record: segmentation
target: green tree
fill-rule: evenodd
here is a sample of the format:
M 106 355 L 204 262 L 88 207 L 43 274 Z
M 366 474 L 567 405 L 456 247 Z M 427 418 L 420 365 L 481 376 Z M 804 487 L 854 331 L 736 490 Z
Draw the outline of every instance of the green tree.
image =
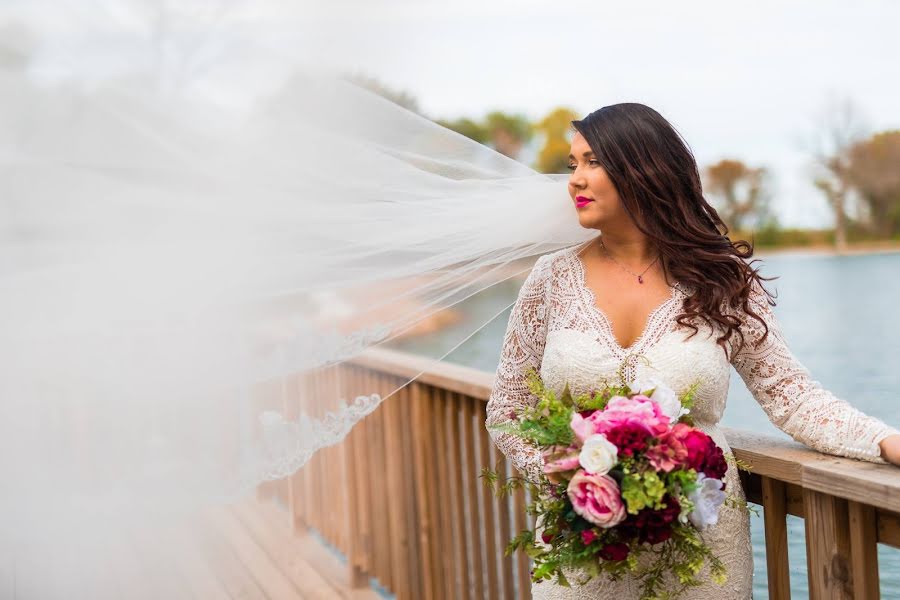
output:
M 469 118 L 447 119 L 436 119 L 435 122 L 478 142 L 484 144 L 513 159 L 517 159 L 523 146 L 533 137 L 534 130 L 529 120 L 522 114 L 510 114 L 499 111 L 491 111 L 480 122 Z
M 485 116 L 484 126 L 488 134 L 489 145 L 497 151 L 511 158 L 516 159 L 525 143 L 532 138 L 534 131 L 530 122 L 526 116 L 519 114 L 510 114 L 499 111 L 492 111 Z
M 439 125 L 457 132 L 473 140 L 483 144 L 487 143 L 489 139 L 489 133 L 483 124 L 477 122 L 469 118 L 459 118 L 454 120 L 437 119 L 436 121 Z

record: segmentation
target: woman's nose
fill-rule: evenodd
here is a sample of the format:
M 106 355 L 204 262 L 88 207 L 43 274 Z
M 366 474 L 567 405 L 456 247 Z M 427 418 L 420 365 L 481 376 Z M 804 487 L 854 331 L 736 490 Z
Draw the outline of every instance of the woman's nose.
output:
M 578 188 L 580 189 L 584 187 L 585 181 L 583 176 L 579 170 L 575 168 L 575 170 L 571 172 L 569 180 L 569 185 L 574 188 Z

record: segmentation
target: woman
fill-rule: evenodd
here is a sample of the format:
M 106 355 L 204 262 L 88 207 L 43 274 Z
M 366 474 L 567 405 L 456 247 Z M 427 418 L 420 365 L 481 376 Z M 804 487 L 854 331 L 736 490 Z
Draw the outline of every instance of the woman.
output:
M 571 144 L 569 191 L 582 227 L 603 231 L 589 242 L 541 256 L 525 281 L 509 319 L 494 386 L 487 407 L 487 426 L 505 422 L 532 400 L 523 376 L 529 367 L 538 368 L 547 386 L 561 393 L 567 382 L 574 395 L 592 390 L 605 377 L 615 381 L 623 374 L 627 382 L 653 377 L 680 391 L 699 376 L 702 380 L 691 415 L 727 454 L 728 443 L 717 424 L 724 412 L 732 364 L 774 424 L 794 438 L 822 452 L 875 462 L 900 464 L 900 431 L 860 412 L 821 387 L 790 352 L 772 312 L 770 295 L 761 284 L 761 277 L 746 259 L 753 255 L 751 244 L 731 241 L 719 232 L 727 230 L 715 211 L 703 198 L 697 165 L 689 149 L 671 125 L 653 109 L 635 102 L 607 106 L 573 123 L 576 131 Z M 753 567 L 748 515 L 744 509 L 723 505 L 718 524 L 701 535 L 727 566 L 729 576 L 724 588 L 711 581 L 691 592 L 690 598 L 751 598 Z M 532 585 L 533 598 L 615 598 L 623 600 L 639 597 L 637 580 L 608 581 L 602 576 L 581 587 L 565 588 L 546 581 Z M 540 452 L 519 437 L 489 429 L 495 443 L 530 481 L 539 481 L 543 466 Z M 745 496 L 732 458 L 725 487 L 741 500 Z

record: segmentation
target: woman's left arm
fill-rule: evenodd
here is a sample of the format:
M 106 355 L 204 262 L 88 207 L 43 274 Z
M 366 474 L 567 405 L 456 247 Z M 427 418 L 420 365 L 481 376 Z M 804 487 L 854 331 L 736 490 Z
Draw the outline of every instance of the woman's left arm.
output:
M 732 358 L 732 363 L 757 401 L 775 425 L 796 440 L 823 453 L 844 456 L 882 464 L 891 463 L 900 465 L 900 431 L 875 417 L 867 415 L 825 389 L 791 353 L 762 287 L 755 282 L 750 298 L 751 307 L 768 325 L 768 335 L 760 344 L 764 331 L 762 324 L 750 315 L 744 315 L 744 324 L 741 328 L 746 343 Z

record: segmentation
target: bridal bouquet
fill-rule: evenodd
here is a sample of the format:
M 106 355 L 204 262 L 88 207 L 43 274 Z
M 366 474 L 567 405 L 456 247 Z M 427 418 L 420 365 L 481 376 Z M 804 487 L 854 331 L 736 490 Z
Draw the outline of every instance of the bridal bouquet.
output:
M 698 531 L 715 525 L 725 499 L 725 474 L 729 468 L 722 450 L 706 433 L 692 426 L 690 412 L 697 383 L 680 396 L 656 379 L 604 387 L 598 391 L 573 397 L 567 385 L 560 398 L 546 388 L 533 368 L 528 375 L 529 388 L 539 399 L 536 405 L 525 410 L 514 423 L 491 427 L 528 439 L 542 449 L 544 478 L 539 486 L 530 485 L 532 501 L 526 510 L 535 517 L 541 535 L 526 529 L 507 546 L 507 555 L 519 548 L 533 559 L 532 581 L 555 578 L 560 585 L 570 586 L 562 568 L 578 568 L 588 575 L 581 584 L 603 573 L 615 580 L 628 573 L 642 581 L 643 598 L 656 598 L 662 591 L 665 572 L 673 573 L 681 588 L 666 597 L 676 597 L 688 588 L 701 584 L 697 576 L 704 564 L 709 563 L 711 577 L 720 585 L 727 579 L 724 565 L 703 542 Z M 521 477 L 509 478 L 500 486 L 498 473 L 485 469 L 482 476 L 502 494 L 526 483 Z M 647 551 L 656 554 L 649 567 L 641 567 L 637 559 Z

